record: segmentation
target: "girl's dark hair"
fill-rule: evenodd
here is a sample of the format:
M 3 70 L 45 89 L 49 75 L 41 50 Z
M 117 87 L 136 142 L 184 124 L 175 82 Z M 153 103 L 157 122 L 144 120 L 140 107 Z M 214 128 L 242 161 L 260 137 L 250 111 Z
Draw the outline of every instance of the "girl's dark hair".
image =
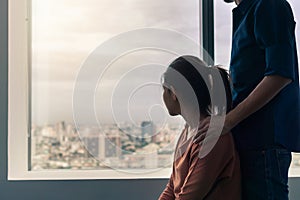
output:
M 232 107 L 232 97 L 230 83 L 229 79 L 229 75 L 226 70 L 218 66 L 214 67 L 208 67 L 207 64 L 202 61 L 197 57 L 193 56 L 185 55 L 187 56 L 181 56 L 174 60 L 169 66 L 170 69 L 175 70 L 181 74 L 188 82 L 194 91 L 197 98 L 200 111 L 203 114 L 210 115 L 214 112 L 211 107 L 211 98 L 209 90 L 213 87 L 213 82 L 206 80 L 211 80 L 212 72 L 213 70 L 217 70 L 221 75 L 226 94 L 226 99 L 227 101 L 226 106 L 226 111 L 229 112 Z M 164 83 L 162 84 L 168 85 L 172 85 L 172 78 L 169 72 L 171 70 L 167 70 L 163 75 Z M 185 92 L 183 91 L 177 91 L 180 92 Z

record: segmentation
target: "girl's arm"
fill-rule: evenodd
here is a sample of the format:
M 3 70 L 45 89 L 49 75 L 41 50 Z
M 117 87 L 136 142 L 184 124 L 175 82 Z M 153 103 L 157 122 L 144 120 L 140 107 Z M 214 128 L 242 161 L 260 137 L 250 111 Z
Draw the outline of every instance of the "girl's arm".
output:
M 159 200 L 175 200 L 173 185 L 173 172 L 172 174 L 167 185 L 166 186 L 166 187 L 162 193 L 159 198 Z
M 185 181 L 180 193 L 175 199 L 178 200 L 183 200 L 204 199 L 213 188 L 222 174 L 222 178 L 226 179 L 230 179 L 232 175 L 233 171 L 230 171 L 236 166 L 232 163 L 236 158 L 234 154 L 234 145 L 230 134 L 221 137 L 215 146 L 207 156 L 201 159 L 199 157 L 200 146 L 197 144 L 193 144 L 192 150 L 190 158 L 190 163 L 188 175 L 185 177 Z M 227 197 L 221 197 L 225 199 Z M 235 190 L 231 192 L 236 192 Z

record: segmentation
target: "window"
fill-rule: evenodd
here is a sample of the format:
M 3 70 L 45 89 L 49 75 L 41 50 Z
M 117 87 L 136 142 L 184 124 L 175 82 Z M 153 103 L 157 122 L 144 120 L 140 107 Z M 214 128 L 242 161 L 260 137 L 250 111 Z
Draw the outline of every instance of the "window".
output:
M 70 0 L 21 0 L 19 1 L 9 1 L 9 33 L 10 37 L 9 44 L 9 164 L 9 180 L 62 179 L 158 178 L 169 176 L 175 139 L 183 125 L 181 118 L 169 118 L 162 105 L 160 81 L 160 75 L 171 60 L 178 55 L 173 44 L 179 45 L 181 40 L 190 42 L 190 46 L 183 46 L 179 52 L 183 54 L 202 53 L 196 44 L 201 41 L 201 20 L 200 11 L 201 3 L 190 0 L 186 1 L 172 0 L 163 1 L 131 0 L 127 1 L 93 0 L 80 0 L 75 2 Z M 90 71 L 90 76 L 97 79 L 93 99 L 85 99 L 85 88 L 81 91 L 87 80 L 87 86 L 93 79 L 79 80 L 91 64 L 99 70 L 103 61 L 123 48 L 122 42 L 128 42 L 130 48 L 111 59 L 106 71 L 97 71 L 97 75 Z M 155 37 L 145 48 L 138 48 L 138 39 L 144 37 L 145 42 L 149 38 Z M 155 38 L 163 41 L 158 46 L 155 42 Z M 155 48 L 146 48 L 153 43 Z M 91 114 L 89 108 L 93 109 Z M 95 62 L 95 58 L 100 60 Z M 103 47 L 106 51 L 102 52 Z
M 235 3 L 229 4 L 225 3 L 222 1 L 215 1 L 214 9 L 215 13 L 215 63 L 223 65 L 229 67 L 231 46 L 232 32 L 231 23 L 232 25 L 232 10 L 235 6 Z M 294 153 L 292 162 L 290 170 L 290 176 L 300 176 L 300 154 Z M 289 2 L 292 6 L 296 21 L 300 19 L 300 2 L 296 0 L 289 0 Z M 299 43 L 300 45 L 300 37 L 299 39 L 300 32 L 299 23 L 296 30 L 297 43 L 298 47 L 298 54 L 300 48 Z
M 297 42 L 298 58 L 299 60 L 300 42 L 300 30 L 299 26 L 300 12 L 300 2 L 295 0 L 289 0 L 290 5 L 291 4 L 294 14 L 295 20 L 297 24 L 296 29 L 296 38 Z M 300 174 L 300 154 L 298 153 L 294 153 L 293 156 L 293 158 L 291 166 L 292 170 L 290 170 L 291 177 L 292 176 L 299 176 Z
M 215 1 L 214 6 L 214 12 L 215 16 L 214 17 L 215 21 L 214 25 L 215 31 L 214 35 L 215 37 L 215 64 L 219 64 L 225 66 L 228 70 L 229 68 L 230 60 L 231 48 L 232 20 L 232 10 L 235 6 L 234 2 L 229 4 L 222 1 Z

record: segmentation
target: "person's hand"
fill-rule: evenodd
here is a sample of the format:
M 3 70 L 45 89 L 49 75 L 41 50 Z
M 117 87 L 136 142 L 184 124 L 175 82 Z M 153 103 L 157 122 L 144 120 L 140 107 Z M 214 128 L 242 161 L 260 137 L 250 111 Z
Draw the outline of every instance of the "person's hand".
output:
M 210 124 L 211 117 L 206 117 L 205 119 L 201 121 L 199 125 L 198 130 L 193 139 L 193 142 L 198 144 L 199 143 L 203 141 L 205 139 L 206 135 L 207 132 Z
M 225 121 L 223 126 L 221 125 L 222 118 L 220 118 L 221 121 L 217 120 L 211 125 L 210 130 L 211 133 L 209 134 L 215 133 L 220 135 L 228 133 L 234 127 L 229 124 L 231 124 L 230 121 L 226 115 Z M 206 118 L 200 122 L 198 130 L 194 137 L 193 142 L 197 144 L 201 143 L 205 138 L 210 125 L 211 117 L 208 117 Z M 221 130 L 221 134 L 220 132 Z

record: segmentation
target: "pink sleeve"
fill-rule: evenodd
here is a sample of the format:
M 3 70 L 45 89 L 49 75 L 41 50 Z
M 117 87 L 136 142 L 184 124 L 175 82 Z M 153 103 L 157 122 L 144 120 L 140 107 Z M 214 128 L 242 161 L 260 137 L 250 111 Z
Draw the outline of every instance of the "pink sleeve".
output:
M 200 199 L 204 199 L 213 187 L 217 179 L 221 172 L 228 163 L 232 157 L 228 151 L 226 151 L 228 143 L 224 142 L 221 137 L 221 139 L 207 156 L 201 159 L 199 157 L 199 152 L 200 146 L 197 144 L 193 144 L 192 151 L 190 155 L 190 162 L 188 175 L 185 178 L 184 184 L 181 189 L 181 191 L 177 197 L 176 195 L 176 200 L 187 200 Z
M 159 198 L 159 200 L 175 200 L 174 192 L 173 181 L 173 174 L 172 174 L 167 185 L 166 186 L 166 187 L 162 193 Z

